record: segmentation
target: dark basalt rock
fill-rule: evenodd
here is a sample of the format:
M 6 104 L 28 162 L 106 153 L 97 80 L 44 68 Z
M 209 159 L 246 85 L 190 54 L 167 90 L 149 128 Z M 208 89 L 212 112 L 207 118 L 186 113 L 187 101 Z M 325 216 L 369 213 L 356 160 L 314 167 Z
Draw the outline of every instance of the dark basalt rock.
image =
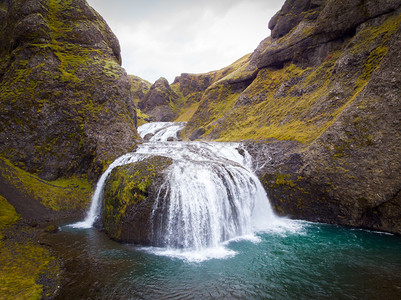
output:
M 202 137 L 202 136 L 205 132 L 205 129 L 202 127 L 197 129 L 189 136 L 189 140 L 193 141 L 198 139 Z
M 136 132 L 136 113 L 130 92 L 130 87 L 127 75 L 121 67 L 120 47 L 117 39 L 100 15 L 96 12 L 83 0 L 64 2 L 37 0 L 6 1 L 6 11 L 1 8 L 0 54 L 0 153 L 10 159 L 15 164 L 30 172 L 38 173 L 41 178 L 50 180 L 75 174 L 85 174 L 89 171 L 89 178 L 94 179 L 100 175 L 105 163 L 128 151 L 140 139 Z
M 106 234 L 111 238 L 118 241 L 125 242 L 136 243 L 144 245 L 158 245 L 158 241 L 154 239 L 153 233 L 158 228 L 158 224 L 152 222 L 153 205 L 157 198 L 159 188 L 165 180 L 165 176 L 164 172 L 172 163 L 172 159 L 160 156 L 155 156 L 139 162 L 115 168 L 110 175 L 105 186 L 104 193 L 104 199 L 102 221 Z
M 131 75 L 129 75 L 129 79 L 131 86 L 131 93 L 133 97 L 135 103 L 137 103 L 144 99 L 145 96 L 150 89 L 152 85 L 152 84 L 145 80 L 137 76 Z
M 355 33 L 358 26 L 369 20 L 396 10 L 401 6 L 400 2 L 396 0 L 390 1 L 378 1 L 374 0 L 366 1 L 338 1 L 334 0 L 326 1 L 319 1 L 301 0 L 303 1 L 287 0 L 283 7 L 270 21 L 269 27 L 272 31 L 272 36 L 273 41 L 270 47 L 266 48 L 261 54 L 253 58 L 259 68 L 272 67 L 282 67 L 284 63 L 292 61 L 307 65 L 321 63 L 330 51 L 337 50 L 344 46 Z
M 213 83 L 215 75 L 211 73 L 207 74 L 196 74 L 182 73 L 181 75 L 176 77 L 173 83 L 173 85 L 175 84 L 179 84 L 180 90 L 183 93 L 184 97 L 185 97 L 192 93 L 197 92 L 202 92 L 204 91 Z
M 179 97 L 171 88 L 168 82 L 165 78 L 160 78 L 152 85 L 148 93 L 144 97 L 138 104 L 138 107 L 143 111 L 150 116 L 151 120 L 156 122 L 160 121 L 165 122 L 174 120 L 176 118 L 176 114 L 172 110 L 169 105 L 175 102 Z

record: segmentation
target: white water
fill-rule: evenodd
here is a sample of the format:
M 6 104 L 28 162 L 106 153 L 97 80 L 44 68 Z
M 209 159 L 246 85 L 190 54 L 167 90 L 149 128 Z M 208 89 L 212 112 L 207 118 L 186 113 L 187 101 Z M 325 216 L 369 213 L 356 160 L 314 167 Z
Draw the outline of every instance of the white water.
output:
M 148 141 L 152 142 L 163 141 L 167 141 L 168 138 L 172 139 L 175 141 L 179 140 L 178 132 L 185 127 L 186 122 L 154 122 L 148 123 L 143 125 L 138 128 L 138 132 L 143 139 L 146 135 L 150 135 Z
M 106 180 L 114 168 L 120 166 L 138 161 L 144 158 L 140 156 L 134 156 L 130 153 L 128 153 L 116 159 L 107 169 L 102 175 L 98 181 L 96 187 L 94 194 L 92 195 L 91 204 L 90 208 L 84 221 L 76 223 L 71 225 L 71 227 L 78 228 L 91 228 L 99 215 L 100 215 L 101 203 L 103 195 L 103 191 Z
M 159 254 L 180 257 L 198 261 L 203 259 L 227 257 L 234 255 L 233 251 L 225 249 L 223 242 L 240 237 L 252 237 L 251 240 L 255 240 L 254 232 L 283 226 L 285 222 L 274 215 L 265 192 L 257 177 L 251 169 L 252 163 L 250 155 L 243 149 L 239 152 L 241 145 L 237 143 L 185 142 L 165 142 L 170 137 L 177 141 L 177 132 L 184 127 L 186 123 L 150 123 L 139 127 L 138 131 L 142 137 L 150 133 L 153 135 L 150 142 L 144 143 L 138 146 L 135 152 L 126 154 L 115 160 L 100 178 L 93 196 L 90 209 L 85 221 L 71 225 L 78 228 L 87 228 L 92 227 L 100 213 L 103 189 L 108 176 L 115 167 L 135 162 L 154 155 L 160 155 L 172 158 L 174 163 L 168 168 L 167 180 L 160 186 L 158 197 L 154 203 L 152 218 L 153 224 L 158 224 L 157 229 L 153 231 L 153 237 L 157 244 L 161 244 L 165 248 L 145 248 Z

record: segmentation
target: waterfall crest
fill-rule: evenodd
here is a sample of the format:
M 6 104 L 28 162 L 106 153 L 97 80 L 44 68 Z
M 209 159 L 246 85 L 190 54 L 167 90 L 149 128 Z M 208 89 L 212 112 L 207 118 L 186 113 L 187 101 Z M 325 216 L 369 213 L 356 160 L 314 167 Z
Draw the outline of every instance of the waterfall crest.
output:
M 99 180 L 96 190 L 93 196 L 90 209 L 84 221 L 73 225 L 75 227 L 87 228 L 92 226 L 100 213 L 103 189 L 108 176 L 115 167 L 135 162 L 150 156 L 157 155 L 173 158 L 173 163 L 168 169 L 165 182 L 159 187 L 158 197 L 153 203 L 153 209 L 151 218 L 152 226 L 152 237 L 154 244 L 169 248 L 174 248 L 198 250 L 216 247 L 223 242 L 239 236 L 250 235 L 255 231 L 269 226 L 276 221 L 265 192 L 257 177 L 250 168 L 252 164 L 248 153 L 237 143 L 187 142 L 165 142 L 169 140 L 177 140 L 177 132 L 186 125 L 182 123 L 152 123 L 141 126 L 138 130 L 142 137 L 152 133 L 151 141 L 139 145 L 134 152 L 125 154 L 113 162 Z

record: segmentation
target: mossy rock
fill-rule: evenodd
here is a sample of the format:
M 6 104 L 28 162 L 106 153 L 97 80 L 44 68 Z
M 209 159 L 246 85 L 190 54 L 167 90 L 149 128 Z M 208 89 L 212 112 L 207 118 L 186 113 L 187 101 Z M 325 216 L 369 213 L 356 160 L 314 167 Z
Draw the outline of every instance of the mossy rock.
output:
M 87 174 L 91 180 L 96 180 L 108 162 L 131 149 L 140 138 L 135 130 L 136 120 L 135 106 L 131 96 L 129 80 L 126 73 L 121 67 L 120 47 L 118 41 L 101 16 L 83 0 L 69 1 L 20 0 L 7 2 L 7 13 L 0 29 L 0 108 L 2 115 L 0 122 L 0 153 L 28 172 L 38 174 L 42 179 L 51 180 L 72 175 Z
M 144 245 L 150 245 L 155 243 L 152 236 L 153 228 L 157 224 L 152 224 L 151 219 L 153 208 L 153 203 L 157 199 L 159 188 L 166 179 L 165 174 L 166 169 L 172 164 L 172 159 L 161 156 L 155 156 L 135 163 L 115 168 L 110 175 L 105 185 L 102 215 L 102 220 L 104 228 L 108 236 L 118 241 L 136 243 Z

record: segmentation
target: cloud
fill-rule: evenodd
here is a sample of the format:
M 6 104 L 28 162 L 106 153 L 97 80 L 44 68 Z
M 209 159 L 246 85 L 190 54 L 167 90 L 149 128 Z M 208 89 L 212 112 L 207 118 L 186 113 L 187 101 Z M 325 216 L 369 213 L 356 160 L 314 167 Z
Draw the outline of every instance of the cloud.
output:
M 267 24 L 270 19 L 281 7 L 284 1 L 262 0 L 200 0 L 196 1 L 182 0 L 152 0 L 142 1 L 116 0 L 112 1 L 100 0 L 88 0 L 89 4 L 102 15 L 118 38 L 122 49 L 123 66 L 129 74 L 134 74 L 152 82 L 163 76 L 171 82 L 178 75 L 182 73 L 200 73 L 222 68 L 230 64 L 244 55 L 251 52 L 258 46 L 259 42 L 270 34 Z

